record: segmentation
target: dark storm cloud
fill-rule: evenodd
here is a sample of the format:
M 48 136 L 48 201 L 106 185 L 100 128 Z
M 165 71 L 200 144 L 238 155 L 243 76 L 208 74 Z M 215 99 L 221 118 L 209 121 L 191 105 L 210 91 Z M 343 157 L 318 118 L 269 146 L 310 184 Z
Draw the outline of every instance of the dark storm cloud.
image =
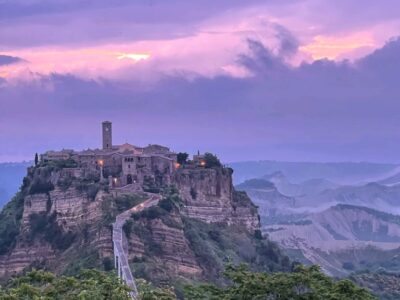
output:
M 71 45 L 75 46 L 93 44 L 101 42 L 117 42 L 159 39 L 188 36 L 194 33 L 198 29 L 196 24 L 217 14 L 230 10 L 253 5 L 267 3 L 272 1 L 252 0 L 248 1 L 236 0 L 225 0 L 217 1 L 209 0 L 195 1 L 173 0 L 166 1 L 158 0 L 133 1 L 127 0 L 108 1 L 102 0 L 95 1 L 83 0 L 63 0 L 59 1 L 43 0 L 17 0 L 13 1 L 0 1 L 0 39 L 5 48 L 53 45 Z M 291 2 L 287 0 L 283 2 Z
M 299 42 L 295 36 L 286 28 L 285 27 L 278 24 L 274 26 L 276 30 L 276 36 L 280 41 L 279 55 L 283 57 L 289 56 L 289 57 L 295 54 L 298 50 L 299 46 Z
M 167 77 L 150 87 L 137 82 L 128 83 L 83 80 L 70 75 L 53 74 L 25 84 L 0 86 L 0 133 L 4 142 L 2 146 L 5 153 L 11 153 L 22 144 L 25 152 L 43 151 L 49 148 L 78 147 L 97 146 L 100 140 L 98 126 L 102 119 L 111 119 L 119 129 L 115 135 L 119 142 L 129 141 L 140 144 L 155 142 L 168 144 L 178 150 L 195 151 L 199 148 L 220 153 L 225 160 L 244 160 L 264 158 L 294 160 L 354 160 L 399 161 L 400 145 L 400 87 L 397 81 L 400 74 L 400 39 L 395 39 L 387 43 L 384 47 L 353 63 L 322 60 L 303 64 L 298 67 L 290 67 L 283 62 L 285 53 L 276 54 L 259 41 L 249 39 L 248 44 L 250 52 L 239 57 L 238 62 L 252 73 L 253 77 L 237 78 L 222 76 L 211 78 L 198 77 L 189 81 L 182 77 Z M 27 142 L 24 137 L 27 132 L 32 136 Z M 281 45 L 287 45 L 284 36 Z
M 6 55 L 0 55 L 0 66 L 5 65 L 15 64 L 16 63 L 23 62 L 24 60 L 18 57 Z

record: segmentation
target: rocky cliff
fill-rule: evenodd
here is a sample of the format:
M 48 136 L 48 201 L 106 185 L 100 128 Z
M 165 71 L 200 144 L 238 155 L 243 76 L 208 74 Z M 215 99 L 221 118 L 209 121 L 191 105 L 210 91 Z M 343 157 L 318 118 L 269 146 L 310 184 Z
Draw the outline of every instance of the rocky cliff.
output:
M 223 222 L 227 224 L 241 224 L 247 227 L 251 231 L 259 229 L 260 225 L 256 206 L 246 196 L 242 199 L 240 194 L 234 190 L 232 183 L 232 170 L 227 168 L 193 169 L 189 168 L 180 170 L 175 174 L 174 181 L 184 204 L 184 208 L 182 211 L 186 216 L 200 220 L 209 223 Z
M 289 261 L 282 255 L 277 247 L 261 236 L 257 208 L 244 193 L 235 191 L 232 185 L 232 170 L 220 166 L 204 168 L 190 166 L 181 168 L 174 173 L 169 186 L 154 186 L 154 190 L 162 194 L 164 198 L 159 205 L 145 210 L 139 215 L 134 215 L 124 228 L 128 238 L 125 246 L 128 251 L 135 275 L 146 278 L 160 284 L 167 280 L 179 278 L 208 280 L 216 277 L 228 262 L 247 262 L 257 268 L 276 270 L 289 268 Z M 94 267 L 108 269 L 113 267 L 111 224 L 117 214 L 138 204 L 146 198 L 141 191 L 126 189 L 110 189 L 107 181 L 89 172 L 81 172 L 79 177 L 70 176 L 75 172 L 68 172 L 69 166 L 59 162 L 49 162 L 29 169 L 20 191 L 0 214 L 0 277 L 4 278 L 32 267 L 46 268 L 59 273 L 73 273 L 83 267 Z

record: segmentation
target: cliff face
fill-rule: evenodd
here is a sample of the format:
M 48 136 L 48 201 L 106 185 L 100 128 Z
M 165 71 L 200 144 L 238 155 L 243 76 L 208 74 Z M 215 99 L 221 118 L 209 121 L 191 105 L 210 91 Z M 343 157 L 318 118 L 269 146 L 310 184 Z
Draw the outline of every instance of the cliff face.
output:
M 158 205 L 136 214 L 132 214 L 132 219 L 125 224 L 124 230 L 128 238 L 128 246 L 133 273 L 135 277 L 144 278 L 156 284 L 186 281 L 191 280 L 202 280 L 216 282 L 220 280 L 220 274 L 228 263 L 246 263 L 252 268 L 260 271 L 273 270 L 283 270 L 289 268 L 289 260 L 283 256 L 277 246 L 248 229 L 241 220 L 234 224 L 226 222 L 206 222 L 202 220 L 186 216 L 184 200 L 180 198 L 178 194 L 172 193 L 165 195 Z
M 99 225 L 104 216 L 101 206 L 105 193 L 99 191 L 94 202 L 89 200 L 87 194 L 80 192 L 74 188 L 70 188 L 65 191 L 58 188 L 45 194 L 36 194 L 24 196 L 23 211 L 20 223 L 20 231 L 16 239 L 14 249 L 0 257 L 0 277 L 8 276 L 20 272 L 29 266 L 37 264 L 61 270 L 69 264 L 68 259 L 63 259 L 64 251 L 72 246 L 93 245 L 100 257 L 112 254 L 111 232 L 108 228 Z M 59 266 L 60 260 L 64 263 Z
M 136 277 L 143 277 L 158 283 L 177 278 L 215 279 L 227 262 L 246 262 L 264 269 L 282 269 L 287 262 L 276 247 L 261 238 L 257 208 L 244 193 L 235 191 L 232 185 L 232 170 L 223 167 L 203 168 L 193 166 L 189 168 L 182 168 L 173 173 L 170 181 L 172 186 L 152 186 L 163 194 L 164 198 L 158 206 L 144 210 L 142 214 L 133 217 L 124 228 L 127 238 L 125 245 Z M 113 264 L 112 234 L 111 225 L 116 215 L 138 204 L 146 198 L 140 191 L 127 189 L 109 189 L 107 182 L 100 181 L 98 177 L 82 172 L 80 177 L 71 177 L 64 167 L 41 165 L 30 169 L 19 194 L 0 214 L 0 237 L 5 238 L 0 241 L 0 277 L 4 278 L 32 267 L 44 267 L 59 273 L 72 273 L 83 267 L 112 268 Z
M 252 231 L 259 229 L 260 225 L 256 208 L 249 198 L 241 197 L 234 189 L 232 183 L 232 170 L 225 168 L 218 168 L 216 169 L 183 169 L 178 171 L 175 175 L 174 181 L 178 189 L 185 206 L 183 213 L 188 217 L 200 220 L 209 223 L 222 222 L 229 225 L 236 224 L 240 224 Z

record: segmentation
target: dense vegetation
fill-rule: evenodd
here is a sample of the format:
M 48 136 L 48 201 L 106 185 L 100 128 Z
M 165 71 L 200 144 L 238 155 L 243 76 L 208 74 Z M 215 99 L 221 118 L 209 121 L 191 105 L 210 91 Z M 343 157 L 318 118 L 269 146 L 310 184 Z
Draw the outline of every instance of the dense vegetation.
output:
M 369 300 L 376 299 L 366 290 L 357 286 L 349 280 L 344 280 L 336 281 L 329 277 L 323 274 L 317 266 L 308 267 L 298 266 L 292 273 L 258 273 L 250 272 L 246 266 L 242 265 L 238 267 L 228 266 L 224 274 L 230 281 L 229 285 L 220 287 L 213 284 L 192 285 L 186 287 L 186 298 L 193 300 L 231 300 L 235 299 L 248 300 L 262 299 L 281 300 Z
M 188 153 L 183 153 L 181 152 L 177 154 L 177 161 L 180 165 L 184 165 L 186 163 L 189 156 Z
M 231 265 L 226 268 L 224 273 L 229 283 L 224 285 L 206 284 L 190 284 L 185 287 L 184 299 L 197 300 L 247 300 L 262 299 L 279 300 L 369 300 L 376 299 L 366 290 L 357 286 L 349 280 L 336 281 L 323 274 L 318 267 L 314 266 L 309 268 L 298 266 L 294 272 L 288 273 L 257 273 L 249 271 L 247 267 L 243 265 L 235 267 Z M 0 299 L 9 300 L 34 299 L 73 300 L 77 299 L 86 300 L 119 300 L 130 299 L 128 295 L 129 288 L 125 285 L 112 273 L 107 273 L 95 270 L 82 270 L 77 276 L 62 276 L 58 277 L 48 272 L 34 270 L 25 275 L 12 280 L 2 288 L 0 286 Z M 137 282 L 139 293 L 139 300 L 172 300 L 177 299 L 174 289 L 167 286 L 158 288 L 140 278 Z M 387 299 L 399 299 L 397 298 L 383 298 Z
M 57 277 L 51 273 L 42 271 L 33 271 L 23 276 L 10 281 L 5 288 L 0 288 L 0 299 L 5 300 L 36 299 L 69 300 L 74 300 L 78 299 L 83 300 L 127 300 L 132 299 L 128 296 L 129 288 L 120 281 L 114 274 L 106 273 L 95 270 L 82 270 L 79 275 L 71 277 L 63 276 Z M 155 288 L 144 281 L 139 281 L 139 285 L 140 300 L 170 300 L 175 299 L 172 290 Z
M 220 274 L 224 269 L 226 264 L 230 263 L 237 264 L 245 262 L 254 270 L 285 271 L 291 270 L 292 266 L 287 256 L 283 255 L 278 246 L 274 243 L 266 239 L 262 238 L 261 234 L 258 230 L 252 235 L 242 228 L 233 226 L 229 226 L 222 224 L 209 224 L 196 220 L 188 218 L 183 218 L 185 236 L 190 243 L 191 248 L 195 254 L 198 262 L 206 272 L 209 279 L 216 280 L 220 280 Z
M 26 238 L 30 241 L 33 241 L 35 238 L 40 237 L 47 241 L 51 246 L 52 244 L 53 249 L 64 250 L 70 247 L 76 237 L 76 233 L 70 232 L 64 232 L 62 228 L 58 224 L 56 221 L 56 214 L 36 213 L 35 214 L 31 214 L 29 219 L 30 225 L 30 230 L 27 234 Z
M 146 194 L 136 193 L 138 194 L 131 194 L 121 195 L 116 197 L 110 196 L 105 197 L 102 202 L 101 206 L 103 217 L 102 221 L 103 225 L 110 225 L 114 222 L 117 215 L 118 214 L 141 203 L 147 198 Z
M 383 271 L 372 272 L 368 271 L 360 271 L 352 274 L 349 278 L 357 284 L 368 289 L 373 291 L 376 296 L 383 300 L 395 300 L 400 299 L 400 273 L 395 273 Z
M 211 153 L 205 153 L 204 157 L 205 163 L 205 167 L 210 168 L 217 167 L 221 167 L 222 165 L 220 161 L 217 156 Z
M 4 254 L 14 247 L 16 241 L 15 237 L 19 234 L 21 221 L 23 212 L 24 200 L 24 195 L 20 192 L 0 211 L 0 255 Z

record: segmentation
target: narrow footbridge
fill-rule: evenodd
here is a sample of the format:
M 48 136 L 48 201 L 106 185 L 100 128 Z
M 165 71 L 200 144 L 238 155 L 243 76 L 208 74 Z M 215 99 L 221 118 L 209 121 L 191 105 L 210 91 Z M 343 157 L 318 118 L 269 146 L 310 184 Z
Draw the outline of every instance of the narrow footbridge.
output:
M 114 253 L 115 266 L 118 275 L 121 280 L 125 282 L 127 286 L 131 288 L 130 297 L 135 300 L 138 299 L 138 293 L 136 283 L 131 271 L 128 260 L 128 243 L 125 234 L 123 230 L 123 226 L 128 219 L 130 218 L 132 213 L 141 211 L 149 207 L 157 204 L 162 197 L 159 195 L 149 194 L 149 198 L 140 204 L 116 216 L 116 220 L 113 224 L 113 236 L 112 234 Z

